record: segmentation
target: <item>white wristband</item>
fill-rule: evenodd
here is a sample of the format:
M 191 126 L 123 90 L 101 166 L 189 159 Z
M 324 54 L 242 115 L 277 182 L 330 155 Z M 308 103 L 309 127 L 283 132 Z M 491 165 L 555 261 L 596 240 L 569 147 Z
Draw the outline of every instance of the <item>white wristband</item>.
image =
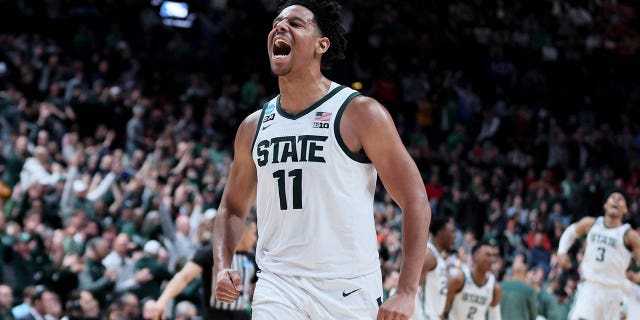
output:
M 566 254 L 569 250 L 575 241 L 576 237 L 575 225 L 571 224 L 563 233 L 559 241 L 559 244 L 557 253 L 560 254 Z

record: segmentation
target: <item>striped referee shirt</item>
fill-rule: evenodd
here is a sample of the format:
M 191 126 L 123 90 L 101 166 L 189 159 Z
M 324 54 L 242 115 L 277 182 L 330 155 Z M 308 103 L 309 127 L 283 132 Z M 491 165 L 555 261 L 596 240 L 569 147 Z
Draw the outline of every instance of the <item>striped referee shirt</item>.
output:
M 215 300 L 214 285 L 212 274 L 213 270 L 213 254 L 211 244 L 207 244 L 199 248 L 191 259 L 191 261 L 201 267 L 203 271 L 201 275 L 203 284 L 202 293 L 203 308 L 207 316 L 211 310 L 240 311 L 246 311 L 249 306 L 249 285 L 256 282 L 257 278 L 256 274 L 257 266 L 255 263 L 255 257 L 252 253 L 246 252 L 236 252 L 232 261 L 231 267 L 239 272 L 243 287 L 243 292 L 235 302 L 230 304 L 220 302 Z
M 244 252 L 236 252 L 231 263 L 231 268 L 237 270 L 239 273 L 243 288 L 241 293 L 237 300 L 232 303 L 227 303 L 215 300 L 215 295 L 212 293 L 210 300 L 210 305 L 213 310 L 225 310 L 236 311 L 247 310 L 250 302 L 249 295 L 249 285 L 253 280 L 256 274 L 256 269 L 253 257 L 250 257 L 248 253 Z M 214 283 L 211 283 L 211 289 L 214 293 Z

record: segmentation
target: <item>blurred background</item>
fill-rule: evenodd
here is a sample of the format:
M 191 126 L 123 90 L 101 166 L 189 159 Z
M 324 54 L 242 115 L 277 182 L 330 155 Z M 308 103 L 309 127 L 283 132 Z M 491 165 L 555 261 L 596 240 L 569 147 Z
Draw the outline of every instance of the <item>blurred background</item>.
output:
M 211 226 L 233 154 L 232 141 L 241 120 L 277 94 L 277 80 L 270 72 L 266 51 L 266 37 L 276 13 L 277 1 L 239 0 L 182 1 L 144 0 L 0 0 L 0 200 L 4 214 L 0 216 L 1 256 L 0 314 L 18 319 L 33 307 L 56 319 L 63 317 L 103 318 L 113 313 L 133 319 L 144 318 L 144 303 L 158 298 L 165 279 L 138 272 L 149 267 L 136 263 L 150 254 L 172 275 L 211 237 Z M 357 1 L 343 1 L 342 23 L 348 38 L 346 59 L 324 73 L 328 78 L 361 91 L 383 103 L 391 112 L 405 144 L 419 166 L 434 214 L 450 217 L 458 228 L 457 250 L 447 257 L 452 267 L 468 264 L 470 248 L 479 240 L 492 240 L 501 250 L 493 271 L 501 280 L 515 259 L 524 259 L 530 268 L 528 280 L 550 307 L 539 307 L 539 314 L 550 319 L 568 309 L 579 275 L 577 269 L 564 273 L 557 267 L 555 252 L 560 235 L 569 224 L 582 217 L 601 215 L 604 196 L 616 187 L 629 193 L 629 221 L 635 228 L 640 220 L 640 110 L 638 1 L 592 0 Z M 380 185 L 376 194 L 376 224 L 386 292 L 392 292 L 399 268 L 402 214 Z M 200 309 L 199 282 L 179 297 Z M 111 254 L 130 265 L 116 273 L 104 263 Z M 143 250 L 149 241 L 159 241 L 157 250 Z M 133 311 L 126 308 L 125 299 L 135 299 Z M 40 304 L 44 291 L 51 302 Z M 11 290 L 7 299 L 1 299 L 4 290 Z

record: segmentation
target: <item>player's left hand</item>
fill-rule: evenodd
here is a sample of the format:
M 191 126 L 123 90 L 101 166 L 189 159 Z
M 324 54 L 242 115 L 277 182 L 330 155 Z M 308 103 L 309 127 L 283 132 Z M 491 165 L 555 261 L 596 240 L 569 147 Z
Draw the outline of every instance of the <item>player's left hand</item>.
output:
M 380 306 L 378 313 L 377 320 L 408 320 L 413 314 L 415 307 L 415 295 L 409 295 L 396 292 L 393 296 L 392 296 Z

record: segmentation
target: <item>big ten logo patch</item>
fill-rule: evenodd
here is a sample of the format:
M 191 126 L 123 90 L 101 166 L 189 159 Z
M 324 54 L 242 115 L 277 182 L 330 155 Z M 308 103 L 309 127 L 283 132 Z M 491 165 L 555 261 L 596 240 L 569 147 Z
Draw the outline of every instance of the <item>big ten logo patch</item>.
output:
M 329 122 L 331 118 L 332 113 L 328 112 L 316 112 L 316 114 L 314 118 L 313 127 L 314 128 L 319 128 L 328 129 L 329 127 Z

